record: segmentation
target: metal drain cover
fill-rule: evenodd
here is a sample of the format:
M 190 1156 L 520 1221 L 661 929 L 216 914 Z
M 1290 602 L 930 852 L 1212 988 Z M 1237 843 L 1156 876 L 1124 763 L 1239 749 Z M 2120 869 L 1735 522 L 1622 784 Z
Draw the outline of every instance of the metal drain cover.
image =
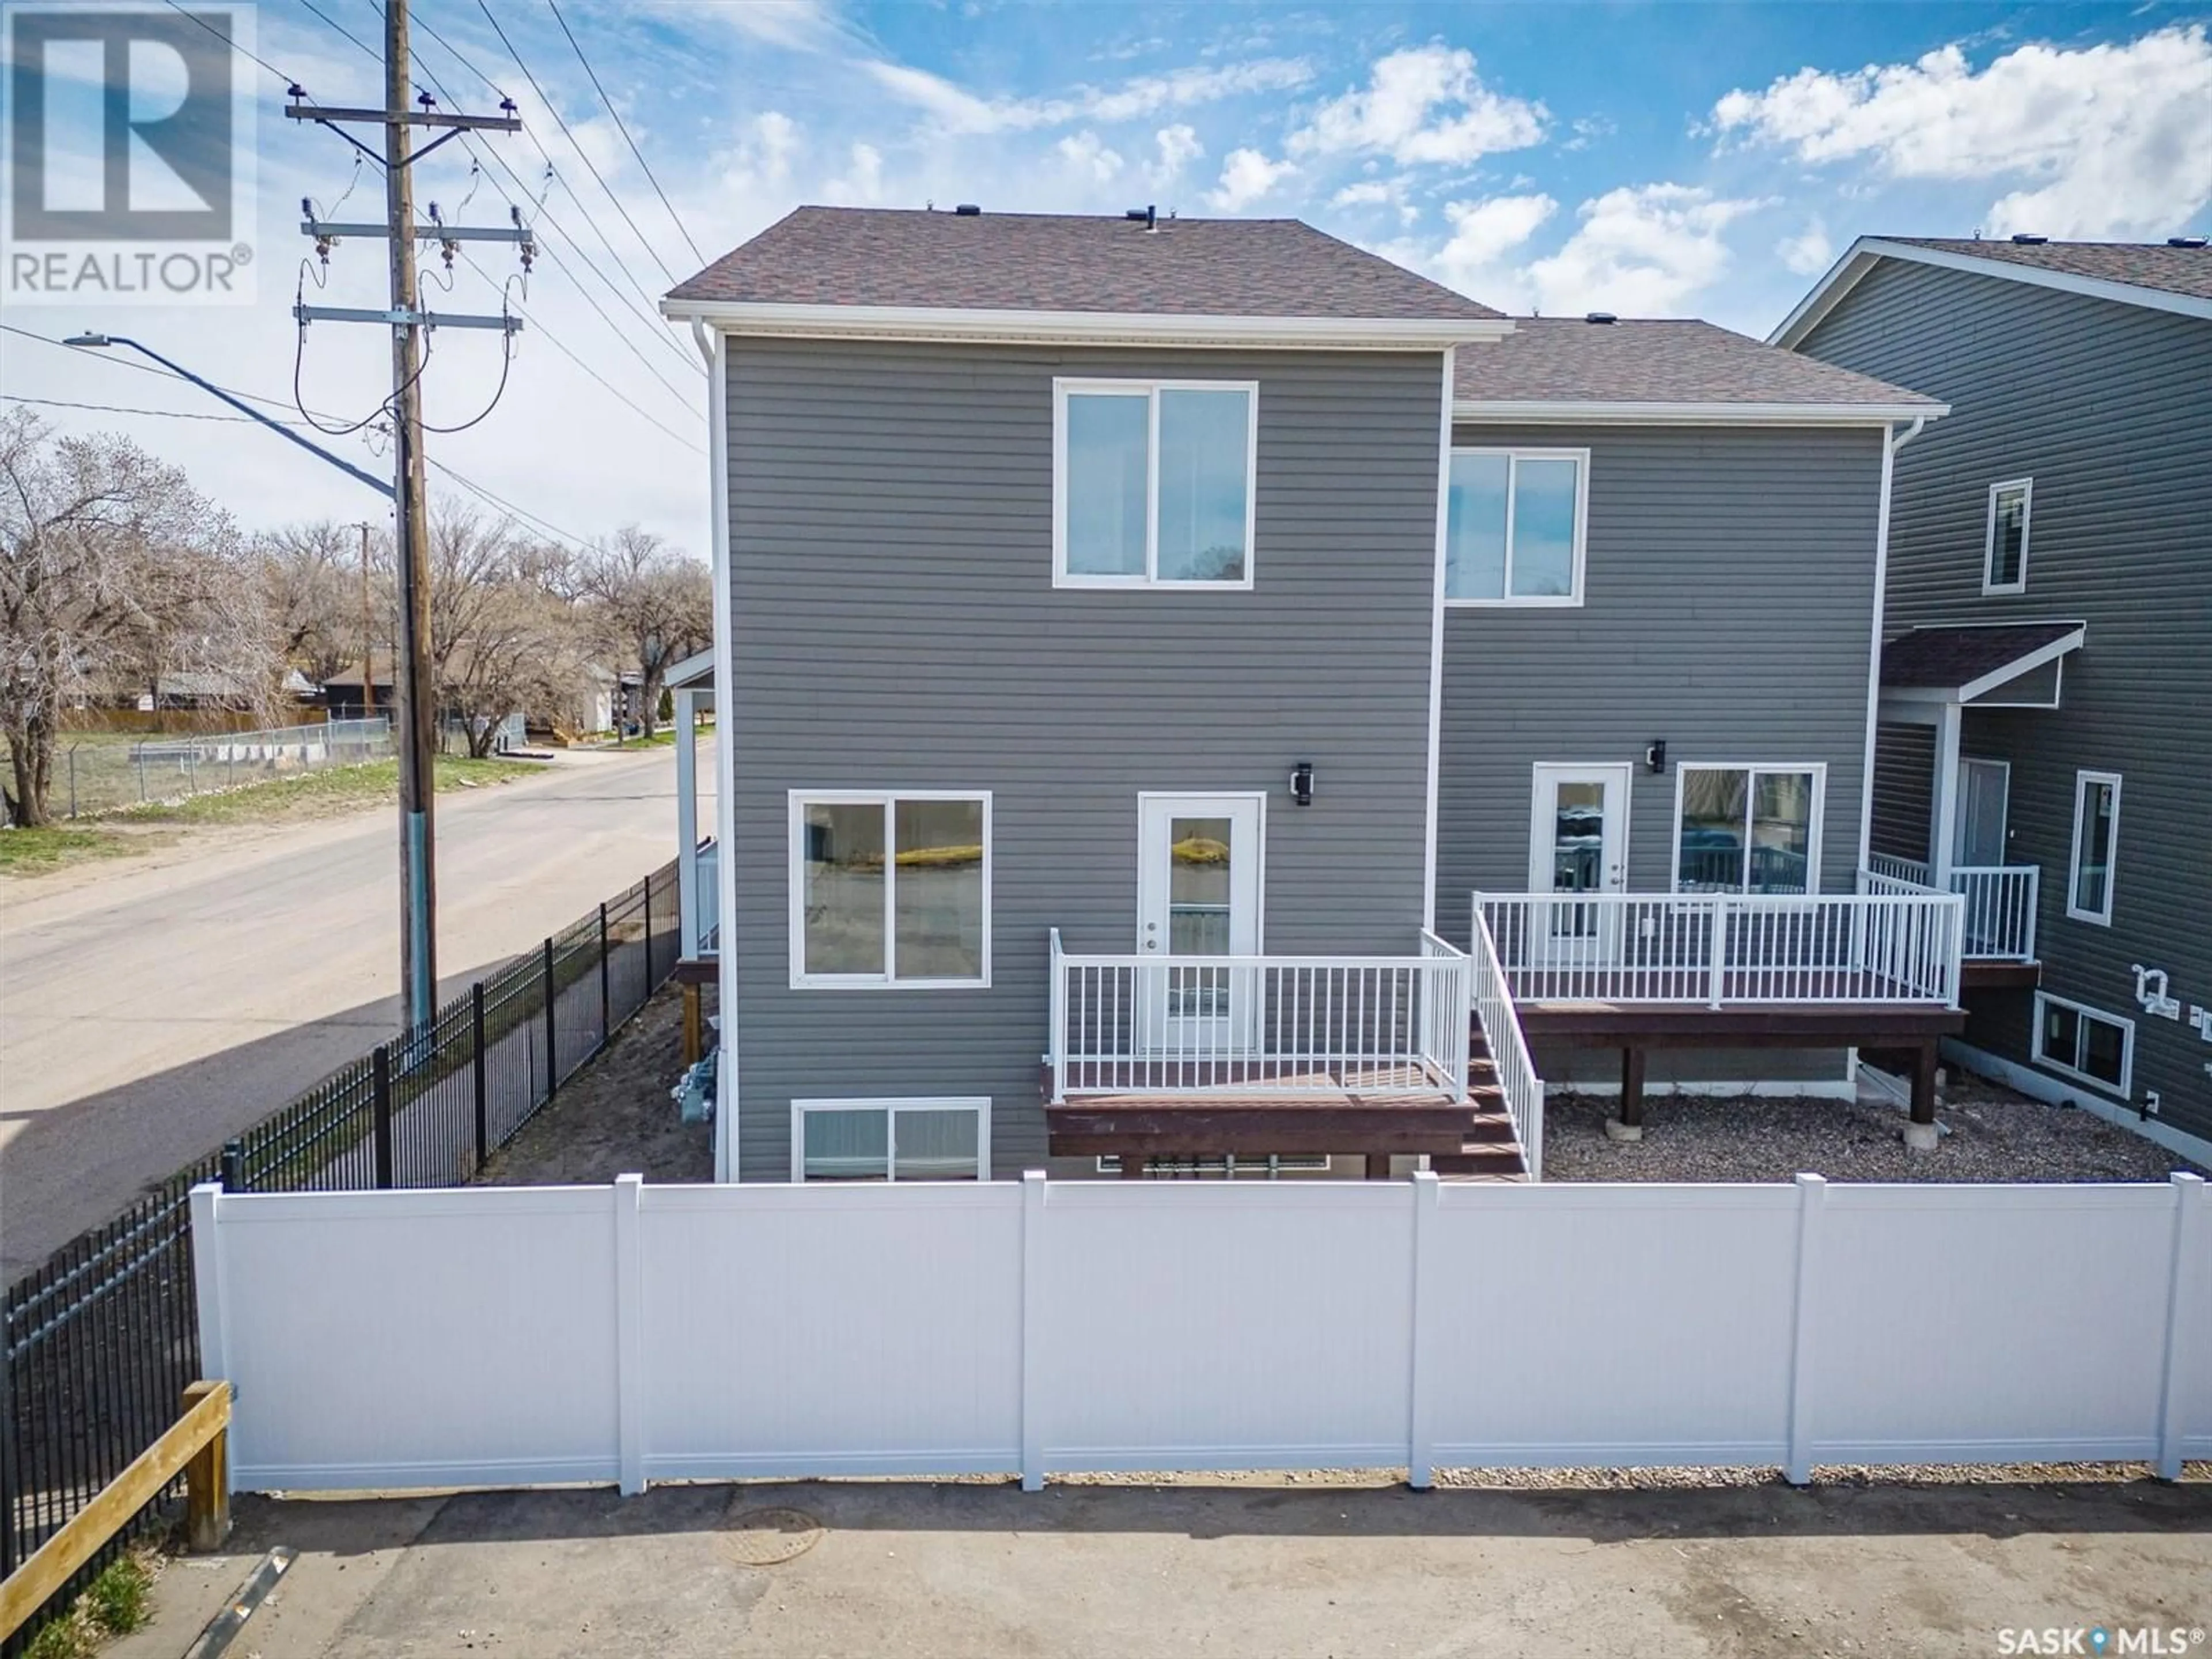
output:
M 768 1567 L 788 1562 L 811 1548 L 823 1536 L 825 1529 L 815 1517 L 802 1510 L 781 1506 L 732 1510 L 727 1519 L 722 1545 L 726 1554 L 739 1566 Z

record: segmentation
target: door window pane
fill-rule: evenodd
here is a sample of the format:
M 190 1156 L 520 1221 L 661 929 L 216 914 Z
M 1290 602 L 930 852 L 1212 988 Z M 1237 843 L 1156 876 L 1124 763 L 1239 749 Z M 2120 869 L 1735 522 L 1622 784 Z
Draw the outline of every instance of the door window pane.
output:
M 900 1109 L 895 1113 L 896 1180 L 975 1179 L 978 1176 L 980 1121 L 977 1113 L 969 1109 Z
M 1498 599 L 1504 594 L 1508 492 L 1512 458 L 1501 454 L 1455 454 L 1450 459 L 1447 533 L 1447 596 L 1460 599 Z
M 1516 460 L 1511 562 L 1511 592 L 1516 598 L 1570 596 L 1573 591 L 1573 554 L 1579 463 L 1572 459 L 1523 458 Z
M 1231 951 L 1233 824 L 1225 817 L 1175 817 L 1170 824 L 1170 893 L 1168 949 L 1170 955 L 1225 955 Z M 1191 968 L 1169 970 L 1169 1012 L 1179 1018 L 1226 1013 L 1228 1006 L 1228 969 Z
M 1750 776 L 1745 771 L 1686 767 L 1682 772 L 1680 822 L 1679 826 L 1677 885 L 1680 890 L 1695 892 L 1742 890 Z
M 799 1114 L 803 1137 L 802 1167 L 805 1180 L 883 1180 L 889 1175 L 890 1113 L 880 1107 L 853 1109 L 811 1109 Z
M 1553 864 L 1553 890 L 1559 891 L 1595 891 L 1603 886 L 1602 862 L 1605 824 L 1605 786 L 1600 782 L 1560 781 L 1555 786 Z
M 1146 395 L 1070 393 L 1066 399 L 1066 543 L 1067 570 L 1075 574 L 1141 576 L 1146 571 L 1150 401 Z
M 1159 581 L 1237 581 L 1245 575 L 1249 477 L 1249 394 L 1244 391 L 1163 389 L 1158 394 L 1160 482 L 1157 573 Z
M 1749 849 L 1749 890 L 1757 893 L 1803 893 L 1808 891 L 1808 865 L 1814 779 L 1810 773 L 1759 773 L 1754 774 L 1753 809 Z
M 984 849 L 983 803 L 979 799 L 902 800 L 894 803 L 896 860 L 893 893 L 896 975 L 901 979 L 976 979 L 983 975 Z
M 884 972 L 884 811 L 881 803 L 811 803 L 805 810 L 804 971 L 811 974 L 879 975 Z

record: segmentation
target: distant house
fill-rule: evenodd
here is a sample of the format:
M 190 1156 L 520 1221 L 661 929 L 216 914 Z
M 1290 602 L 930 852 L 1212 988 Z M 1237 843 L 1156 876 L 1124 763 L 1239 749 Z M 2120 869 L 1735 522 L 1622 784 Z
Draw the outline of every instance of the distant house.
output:
M 1538 1174 L 1543 1077 L 1622 1092 L 1620 1133 L 1637 1132 L 1645 1083 L 1848 1094 L 1851 1045 L 1910 1048 L 1927 1142 L 1936 1040 L 1957 1030 L 1960 900 L 1863 876 L 1885 492 L 1894 434 L 1944 413 L 1936 399 L 1697 323 L 1510 318 L 1300 223 L 802 209 L 675 289 L 663 307 L 710 347 L 720 635 L 721 1174 L 746 1180 L 915 1179 L 1018 1170 L 1157 1174 L 1331 1167 L 1382 1176 L 1419 1157 L 1450 1176 Z
M 2026 236 L 1996 241 L 1868 237 L 1856 242 L 1777 332 L 1776 344 L 1941 396 L 1955 412 L 1898 454 L 1886 605 L 1873 850 L 1887 872 L 1966 895 L 1969 934 L 2008 966 L 1972 989 L 1957 1056 L 2040 1097 L 2080 1102 L 2205 1158 L 2212 1139 L 2212 775 L 2203 742 L 2212 695 L 2212 253 L 2201 237 L 2153 245 L 2057 242 Z

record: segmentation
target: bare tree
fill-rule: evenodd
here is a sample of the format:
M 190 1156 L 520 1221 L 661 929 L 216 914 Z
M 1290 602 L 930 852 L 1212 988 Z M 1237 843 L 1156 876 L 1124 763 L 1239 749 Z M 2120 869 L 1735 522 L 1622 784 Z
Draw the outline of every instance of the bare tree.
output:
M 376 623 L 377 601 L 367 590 L 370 574 L 363 569 L 362 531 L 359 525 L 322 520 L 286 526 L 259 537 L 252 552 L 279 647 L 287 661 L 319 684 L 364 669 L 370 645 L 389 629 Z
M 585 642 L 570 602 L 543 579 L 548 563 L 544 549 L 517 534 L 512 526 L 449 502 L 434 507 L 430 527 L 432 668 L 443 711 L 464 721 L 472 756 L 489 753 L 501 721 L 509 714 L 566 705 L 584 672 Z
M 21 410 L 0 416 L 0 734 L 9 744 L 12 787 L 0 786 L 10 817 L 20 825 L 46 823 L 55 743 L 64 709 L 93 694 L 150 682 L 158 698 L 163 676 L 191 674 L 233 700 L 268 708 L 274 701 L 278 666 L 258 586 L 248 578 L 231 521 L 191 488 L 181 471 L 160 463 L 121 436 L 58 437 L 36 416 Z
M 707 567 L 666 544 L 664 539 L 634 525 L 618 529 L 610 539 L 594 544 L 580 561 L 580 591 L 589 599 L 593 623 L 602 637 L 625 654 L 634 654 L 641 677 L 641 721 L 644 735 L 651 736 L 668 667 L 711 642 L 714 632 L 712 585 Z

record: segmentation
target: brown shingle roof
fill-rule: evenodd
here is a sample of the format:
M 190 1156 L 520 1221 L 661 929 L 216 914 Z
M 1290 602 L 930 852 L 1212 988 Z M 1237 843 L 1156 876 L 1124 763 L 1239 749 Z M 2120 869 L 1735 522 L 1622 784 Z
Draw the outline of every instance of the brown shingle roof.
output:
M 1942 407 L 1940 403 L 1869 377 L 1784 349 L 1698 320 L 1639 319 L 1597 324 L 1576 318 L 1515 319 L 1515 332 L 1501 342 L 1462 348 L 1456 358 L 1455 398 L 1466 402 L 1575 402 L 1674 404 L 1796 404 Z
M 2077 620 L 2018 624 L 1917 628 L 1887 641 L 1882 648 L 1880 684 L 1889 688 L 1959 688 L 1968 684 L 2083 629 Z
M 1159 220 L 1158 229 L 1118 217 L 802 207 L 672 290 L 671 300 L 804 305 L 1238 317 L 1442 320 L 1496 319 L 1499 313 L 1427 279 L 1295 220 Z
M 2117 283 L 2199 299 L 2212 299 L 2212 246 L 2179 247 L 2166 244 L 2050 241 L 2022 244 L 2006 240 L 1881 237 L 1875 240 L 2075 276 Z

